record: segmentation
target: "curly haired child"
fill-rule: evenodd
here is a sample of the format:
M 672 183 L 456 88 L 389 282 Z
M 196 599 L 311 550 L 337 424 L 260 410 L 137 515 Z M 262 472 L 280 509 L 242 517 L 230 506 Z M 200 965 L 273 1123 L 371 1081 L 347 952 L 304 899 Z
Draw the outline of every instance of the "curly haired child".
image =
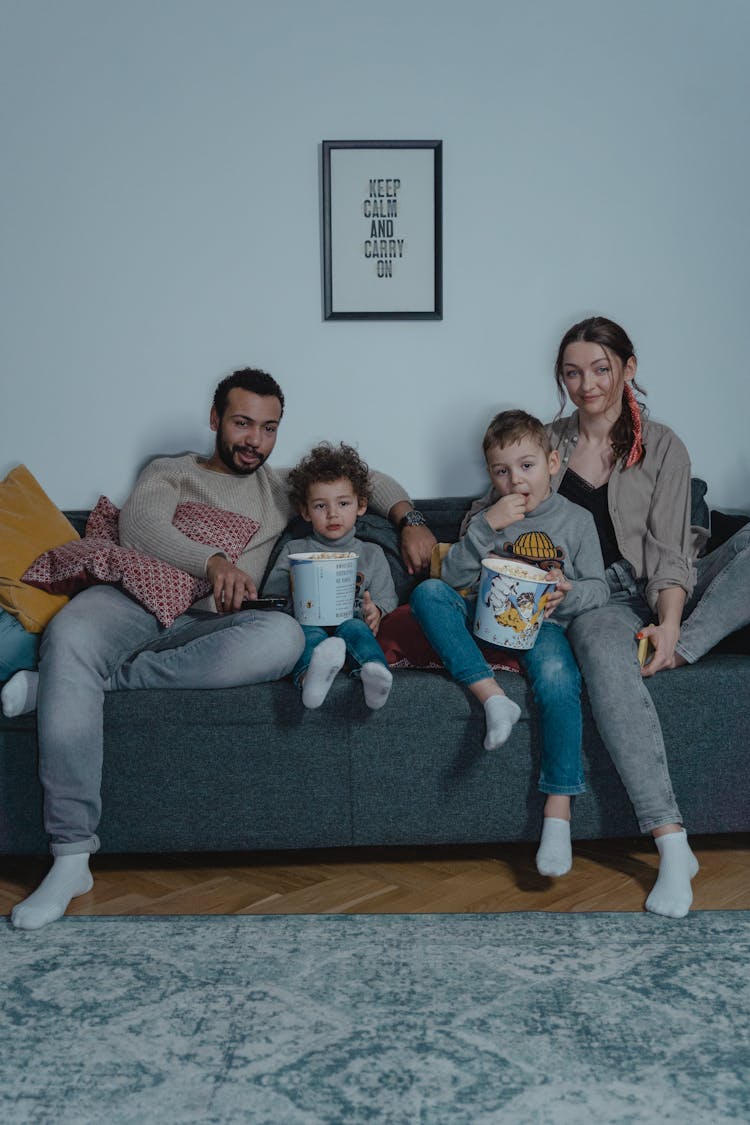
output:
M 357 588 L 352 618 L 334 627 L 302 625 L 306 646 L 292 673 L 294 683 L 301 687 L 303 704 L 309 708 L 321 707 L 335 676 L 349 658 L 353 676 L 361 678 L 366 705 L 373 710 L 381 708 L 387 700 L 392 684 L 392 675 L 376 637 L 383 616 L 397 606 L 398 599 L 388 563 L 380 546 L 355 538 L 355 520 L 366 512 L 371 490 L 368 467 L 353 447 L 342 442 L 337 448 L 326 442 L 316 445 L 289 473 L 290 499 L 302 516 L 312 524 L 312 535 L 286 543 L 263 587 L 263 594 L 288 596 L 290 592 L 290 554 L 339 550 L 354 551 L 358 556 Z

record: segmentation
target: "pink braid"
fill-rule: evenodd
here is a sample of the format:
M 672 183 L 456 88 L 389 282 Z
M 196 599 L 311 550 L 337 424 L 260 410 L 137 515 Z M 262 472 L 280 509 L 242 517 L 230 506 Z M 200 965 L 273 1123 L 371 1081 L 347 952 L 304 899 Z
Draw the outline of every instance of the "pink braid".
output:
M 623 392 L 631 416 L 633 427 L 633 441 L 624 468 L 629 468 L 641 459 L 643 447 L 642 442 L 642 422 L 640 409 L 633 390 L 630 384 L 626 381 Z

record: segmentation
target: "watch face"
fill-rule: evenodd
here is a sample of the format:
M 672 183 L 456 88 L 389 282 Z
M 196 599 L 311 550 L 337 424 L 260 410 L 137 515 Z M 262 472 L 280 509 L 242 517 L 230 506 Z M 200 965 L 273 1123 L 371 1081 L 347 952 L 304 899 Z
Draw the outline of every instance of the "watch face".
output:
M 412 510 L 403 517 L 402 523 L 406 526 L 422 526 L 426 525 L 426 520 L 423 514 L 416 510 Z

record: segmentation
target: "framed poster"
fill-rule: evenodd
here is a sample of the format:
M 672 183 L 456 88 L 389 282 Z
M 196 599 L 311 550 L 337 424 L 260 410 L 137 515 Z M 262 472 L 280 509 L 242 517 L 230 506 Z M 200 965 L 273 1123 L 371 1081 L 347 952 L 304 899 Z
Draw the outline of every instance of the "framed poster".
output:
M 324 319 L 442 319 L 442 141 L 322 141 L 324 293 Z

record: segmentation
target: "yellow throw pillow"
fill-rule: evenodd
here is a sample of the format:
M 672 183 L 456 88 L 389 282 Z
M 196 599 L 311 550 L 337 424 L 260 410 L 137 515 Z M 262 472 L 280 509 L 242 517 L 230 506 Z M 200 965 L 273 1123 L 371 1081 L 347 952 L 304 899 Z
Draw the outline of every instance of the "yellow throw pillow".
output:
M 445 542 L 438 542 L 433 545 L 431 554 L 430 567 L 430 577 L 439 579 L 441 577 L 442 563 L 452 544 Z
M 79 538 L 78 533 L 63 514 L 51 501 L 34 477 L 24 465 L 18 465 L 0 484 L 0 606 L 19 620 L 29 632 L 40 633 L 54 614 L 68 601 L 67 597 L 51 594 L 22 582 L 19 578 L 39 555 L 55 547 Z

